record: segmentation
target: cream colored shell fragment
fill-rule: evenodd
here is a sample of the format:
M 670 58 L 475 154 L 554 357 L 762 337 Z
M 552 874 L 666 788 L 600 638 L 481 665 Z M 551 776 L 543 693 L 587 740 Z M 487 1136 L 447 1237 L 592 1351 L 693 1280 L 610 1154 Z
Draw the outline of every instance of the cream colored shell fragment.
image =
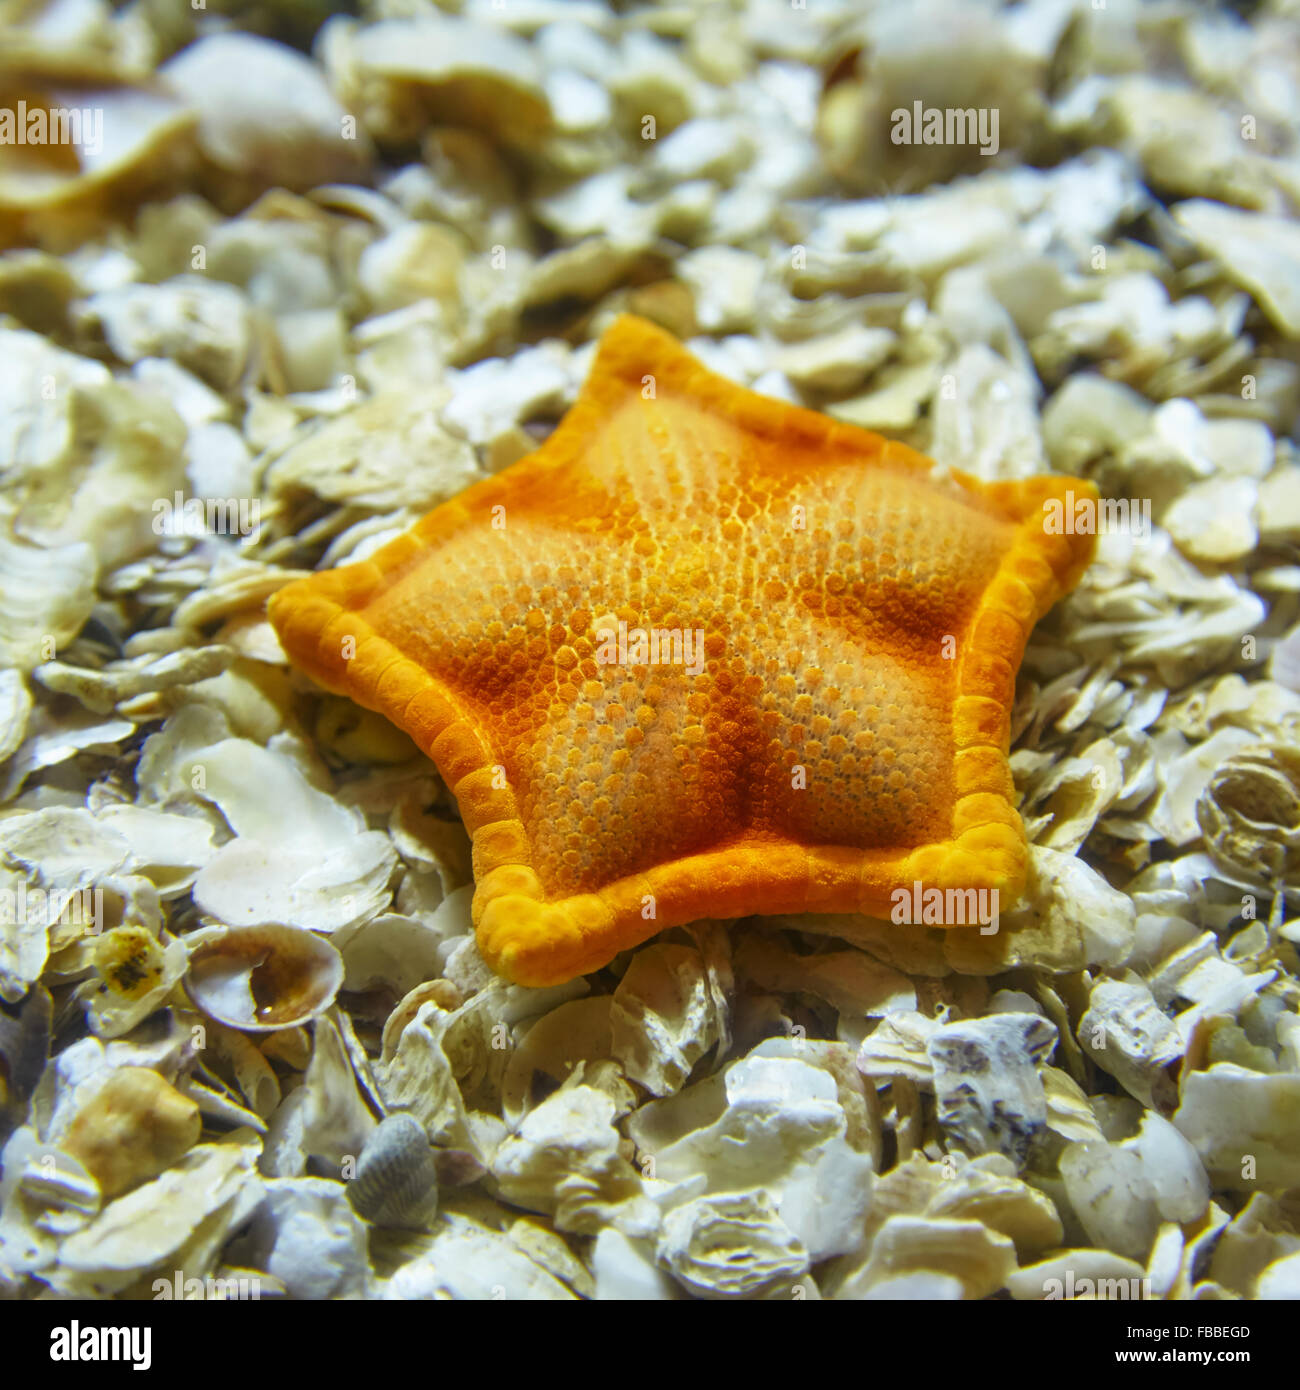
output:
M 793 1297 L 792 1285 L 808 1274 L 809 1253 L 781 1219 L 766 1192 L 751 1192 L 695 1198 L 667 1213 L 655 1252 L 658 1260 L 688 1292 L 704 1299 Z
M 1293 1275 L 1295 1257 L 1300 1253 L 1300 1236 L 1296 1233 L 1284 1207 L 1274 1198 L 1263 1192 L 1254 1192 L 1229 1224 L 1225 1219 L 1206 1272 L 1210 1280 L 1243 1298 L 1276 1296 L 1267 1291 L 1270 1284 Z M 1279 1264 L 1291 1267 L 1278 1271 Z
M 536 56 L 524 41 L 498 28 L 443 17 L 423 16 L 417 19 L 393 18 L 363 27 L 338 18 L 324 26 L 317 43 L 334 90 L 379 142 L 409 140 L 418 136 L 428 123 L 454 122 L 479 129 L 506 145 L 532 147 L 549 124 L 550 113 Z
M 782 946 L 778 940 L 755 934 L 742 938 L 736 946 L 735 967 L 738 974 L 764 989 L 780 992 L 806 993 L 826 1001 L 842 1015 L 883 1018 L 898 1011 L 915 1011 L 917 1001 L 915 985 L 904 975 L 861 951 L 840 950 L 811 955 L 798 955 Z
M 654 1096 L 666 1096 L 680 1089 L 701 1057 L 718 1042 L 724 1025 L 709 987 L 703 959 L 695 948 L 657 942 L 636 954 L 616 989 L 609 1007 L 610 1054 L 621 1063 L 628 1077 L 644 1086 Z
M 637 1098 L 622 1077 L 622 1067 L 612 1061 L 611 995 L 599 995 L 560 1003 L 531 1024 L 511 1052 L 502 1083 L 502 1115 L 508 1125 L 513 1127 L 533 1105 L 535 1083 L 563 1083 L 581 1066 L 584 1080 L 614 1097 L 618 1116 L 635 1108 Z M 613 1067 L 617 1075 L 600 1080 L 602 1067 Z
M 424 510 L 461 491 L 481 475 L 471 446 L 438 423 L 438 394 L 403 390 L 385 390 L 295 441 L 274 460 L 267 472 L 266 483 L 273 495 L 281 496 L 303 488 L 331 501 L 382 508 L 411 507 Z
M 0 670 L 0 763 L 8 758 L 23 742 L 32 708 L 32 697 L 21 672 L 10 668 Z
M 1004 1288 L 1017 1267 L 1014 1242 L 978 1221 L 896 1215 L 889 1217 L 875 1234 L 867 1263 L 838 1291 L 836 1298 L 855 1299 L 866 1297 L 872 1289 L 907 1275 L 927 1273 L 947 1275 L 959 1281 L 965 1299 L 985 1298 Z
M 388 879 L 397 859 L 387 835 L 365 830 L 361 816 L 310 784 L 290 758 L 243 739 L 224 739 L 190 756 L 178 774 L 202 797 L 219 807 L 237 838 L 221 847 L 199 874 L 194 889 L 196 903 L 230 925 L 284 924 L 328 932 L 375 915 L 388 899 Z
M 77 92 L 64 89 L 57 102 L 52 95 L 39 101 L 41 105 L 67 104 L 76 109 L 91 105 L 102 113 L 100 148 L 92 150 L 89 138 L 74 146 L 75 167 L 13 155 L 14 145 L 0 146 L 0 212 L 33 214 L 37 225 L 58 231 L 79 226 L 83 213 L 90 214 L 94 200 L 115 190 L 164 182 L 173 173 L 188 141 L 195 115 L 168 93 L 143 87 L 120 86 Z
M 383 1103 L 391 1110 L 408 1110 L 419 1120 L 432 1142 L 467 1149 L 483 1159 L 488 1156 L 471 1128 L 466 1106 L 445 1047 L 446 1035 L 461 1011 L 449 1012 L 430 1000 L 420 1004 L 415 1016 L 403 1028 L 390 1056 L 386 1038 L 385 1059 L 375 1066 L 375 1075 Z
M 641 1177 L 621 1151 L 619 1135 L 613 1124 L 615 1105 L 608 1095 L 582 1083 L 564 1087 L 526 1115 L 513 1133 L 503 1140 L 492 1162 L 492 1174 L 503 1200 L 530 1210 L 553 1214 L 557 1230 L 589 1235 L 610 1224 L 630 1237 L 650 1234 L 658 1225 L 659 1211 L 644 1192 Z
M 1246 477 L 1212 478 L 1193 486 L 1183 493 L 1164 514 L 1162 521 L 1181 551 L 1195 560 L 1211 564 L 1224 564 L 1239 560 L 1255 549 L 1260 539 L 1254 517 L 1259 488 L 1256 480 Z
M 1193 1148 L 1174 1126 L 1154 1112 L 1145 1113 L 1138 1137 L 1116 1145 L 1097 1140 L 1073 1144 L 1062 1153 L 1059 1163 L 1067 1195 L 1075 1216 L 1096 1246 L 1139 1260 L 1147 1259 L 1162 1221 L 1194 1222 L 1203 1214 L 1209 1199 L 1209 1182 Z
M 1158 1006 L 1147 985 L 1136 979 L 1123 981 L 1102 979 L 1093 986 L 1087 1011 L 1079 1021 L 1077 1036 L 1084 1051 L 1099 1068 L 1116 1078 L 1127 1091 L 1147 1107 L 1169 1108 L 1173 1101 L 1176 1087 L 1168 1069 L 1183 1056 L 1184 1044 L 1175 1025 Z
M 1184 1076 L 1175 1124 L 1194 1146 L 1216 1187 L 1252 1191 L 1258 1187 L 1283 1188 L 1300 1184 L 1300 1075 L 1293 1073 L 1262 1074 L 1225 1061 Z
M 639 1162 L 657 1180 L 681 1184 L 682 1193 L 722 1193 L 761 1189 L 771 1194 L 781 1219 L 814 1261 L 852 1249 L 858 1241 L 868 1196 L 871 1159 L 847 1143 L 848 1122 L 835 1079 L 829 1071 L 796 1057 L 752 1054 L 674 1097 L 642 1106 L 627 1122 L 628 1134 L 637 1143 Z
M 198 114 L 197 142 L 211 162 L 245 178 L 251 175 L 264 184 L 300 189 L 334 181 L 349 182 L 364 175 L 370 156 L 369 141 L 330 90 L 318 66 L 288 46 L 246 33 L 223 33 L 203 37 L 166 63 L 159 72 L 164 84 Z
M 18 912 L 7 908 L 0 915 L 0 999 L 12 1004 L 20 1001 L 40 978 L 47 962 L 49 943 L 49 925 L 44 915 L 29 911 Z M 0 890 L 5 896 L 3 902 L 16 904 L 27 885 L 26 875 L 0 866 Z
M 253 1171 L 256 1149 L 246 1144 L 224 1143 L 199 1145 L 159 1177 L 110 1203 L 90 1225 L 65 1240 L 59 1251 L 59 1276 L 71 1276 L 70 1285 L 84 1292 L 114 1293 L 153 1271 L 169 1278 L 178 1266 L 186 1274 L 208 1272 L 226 1234 L 257 1205 L 263 1186 Z M 188 1246 L 203 1266 L 198 1271 L 186 1270 L 185 1253 Z
M 0 518 L 0 588 L 6 599 L 0 610 L 0 664 L 28 672 L 77 635 L 94 606 L 97 565 L 92 547 L 82 541 L 44 549 L 13 537 L 8 518 Z
M 998 932 L 990 934 L 948 931 L 941 934 L 944 957 L 953 969 L 969 974 L 992 974 L 1021 965 L 1056 971 L 1078 970 L 1087 966 L 1114 967 L 1128 958 L 1135 940 L 1136 914 L 1130 895 L 1114 888 L 1083 859 L 1039 845 L 1031 845 L 1029 879 L 1024 899 L 1000 916 Z
M 84 329 L 99 328 L 116 357 L 129 364 L 148 358 L 169 358 L 221 391 L 236 385 L 247 361 L 252 341 L 248 306 L 242 294 L 232 286 L 188 274 L 160 285 L 138 284 L 100 292 L 84 303 L 78 316 Z
M 1000 1155 L 986 1155 L 970 1161 L 959 1155 L 947 1155 L 937 1164 L 918 1153 L 872 1182 L 871 1202 L 865 1227 L 866 1247 L 829 1266 L 822 1285 L 828 1297 L 884 1297 L 880 1266 L 873 1263 L 875 1238 L 885 1224 L 899 1217 L 980 1223 L 994 1236 L 1012 1240 L 1019 1259 L 1027 1259 L 1059 1243 L 1063 1227 L 1051 1199 L 1015 1176 L 1013 1163 Z M 947 1264 L 933 1264 L 932 1273 L 950 1273 Z M 955 1296 L 963 1296 L 960 1282 Z
M 1197 805 L 1196 814 L 1212 858 L 1235 876 L 1262 888 L 1300 887 L 1300 752 L 1291 744 L 1260 742 L 1237 752 L 1212 775 Z
M 1083 1248 L 1068 1250 L 1016 1271 L 1008 1277 L 1006 1286 L 1016 1300 L 1057 1300 L 1067 1298 L 1142 1298 L 1145 1272 L 1142 1264 L 1110 1251 Z
M 1300 338 L 1300 230 L 1292 220 L 1226 206 L 1221 203 L 1198 199 L 1176 205 L 1172 216 L 1203 250 L 1220 263 L 1228 277 L 1249 290 L 1286 338 Z
M 423 1253 L 400 1267 L 383 1286 L 383 1297 L 390 1300 L 505 1299 L 539 1301 L 569 1301 L 575 1296 L 568 1288 L 515 1244 L 509 1237 L 458 1216 L 447 1229 L 440 1230 Z

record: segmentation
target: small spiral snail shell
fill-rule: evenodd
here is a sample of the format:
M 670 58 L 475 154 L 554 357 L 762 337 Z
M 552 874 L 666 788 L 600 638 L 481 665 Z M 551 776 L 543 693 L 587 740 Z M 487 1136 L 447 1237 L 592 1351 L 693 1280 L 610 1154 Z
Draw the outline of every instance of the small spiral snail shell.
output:
M 409 1113 L 390 1114 L 372 1132 L 359 1157 L 356 1173 L 347 1186 L 348 1197 L 357 1214 L 377 1225 L 416 1229 L 423 1228 L 436 1212 L 438 1186 L 436 1159 L 423 1128 Z

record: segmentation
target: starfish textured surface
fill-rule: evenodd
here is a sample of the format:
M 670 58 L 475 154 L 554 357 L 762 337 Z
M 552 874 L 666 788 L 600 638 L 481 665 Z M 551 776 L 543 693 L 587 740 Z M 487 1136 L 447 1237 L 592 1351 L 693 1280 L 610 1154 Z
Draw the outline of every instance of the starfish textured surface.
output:
M 1047 534 L 1044 502 L 1096 497 L 1091 484 L 1053 475 L 987 485 L 960 474 L 937 478 L 931 460 L 898 443 L 738 387 L 706 369 L 663 330 L 626 315 L 607 331 L 579 398 L 540 450 L 442 505 L 367 561 L 299 580 L 273 596 L 269 614 L 291 659 L 323 685 L 385 715 L 412 736 L 453 790 L 473 840 L 477 939 L 489 965 L 520 984 L 555 984 L 603 966 L 617 953 L 674 924 L 763 913 L 848 912 L 887 915 L 895 888 L 997 889 L 1005 906 L 1022 892 L 1028 855 L 1006 755 L 1016 672 L 1032 625 L 1076 582 L 1093 554 L 1092 534 Z

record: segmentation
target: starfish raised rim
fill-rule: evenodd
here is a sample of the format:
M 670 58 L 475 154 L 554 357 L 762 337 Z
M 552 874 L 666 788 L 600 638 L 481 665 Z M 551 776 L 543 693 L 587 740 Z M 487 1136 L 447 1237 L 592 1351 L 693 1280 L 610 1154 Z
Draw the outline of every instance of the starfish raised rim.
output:
M 608 414 L 648 377 L 704 408 L 723 412 L 741 429 L 767 438 L 784 437 L 863 467 L 881 466 L 929 480 L 935 464 L 916 450 L 825 415 L 758 394 L 711 372 L 668 333 L 643 320 L 624 314 L 607 330 L 579 397 L 540 449 L 442 504 L 366 560 L 293 582 L 271 597 L 268 613 L 288 656 L 320 684 L 388 717 L 429 756 L 456 798 L 473 846 L 473 917 L 482 956 L 493 969 L 518 983 L 549 986 L 601 968 L 617 954 L 670 927 L 705 918 L 737 918 L 760 914 L 837 913 L 888 915 L 892 893 L 917 882 L 941 889 L 996 890 L 1007 906 L 1023 894 L 1029 855 L 1007 759 L 1016 674 L 1033 626 L 1076 583 L 1092 558 L 1096 537 L 1081 533 L 1050 534 L 1044 526 L 1045 504 L 1096 500 L 1096 488 L 1081 479 L 1048 474 L 1011 482 L 986 483 L 954 470 L 949 481 L 1013 525 L 1011 537 L 960 644 L 952 707 L 953 801 L 951 832 L 947 839 L 900 849 L 774 843 L 743 833 L 720 846 L 613 880 L 590 892 L 547 898 L 513 789 L 496 774 L 502 760 L 474 716 L 449 687 L 370 626 L 361 610 L 384 586 L 442 541 L 527 492 L 536 498 L 574 466 Z

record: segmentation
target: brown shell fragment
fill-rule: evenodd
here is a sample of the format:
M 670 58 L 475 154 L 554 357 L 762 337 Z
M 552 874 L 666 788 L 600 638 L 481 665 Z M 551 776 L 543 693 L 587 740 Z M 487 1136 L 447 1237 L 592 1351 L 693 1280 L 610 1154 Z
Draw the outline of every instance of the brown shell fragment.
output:
M 201 1011 L 234 1029 L 251 1032 L 273 1032 L 305 1023 L 331 1006 L 342 984 L 344 969 L 341 956 L 329 942 L 301 928 L 275 925 L 244 928 L 222 928 L 192 945 L 185 983 L 189 996 Z

